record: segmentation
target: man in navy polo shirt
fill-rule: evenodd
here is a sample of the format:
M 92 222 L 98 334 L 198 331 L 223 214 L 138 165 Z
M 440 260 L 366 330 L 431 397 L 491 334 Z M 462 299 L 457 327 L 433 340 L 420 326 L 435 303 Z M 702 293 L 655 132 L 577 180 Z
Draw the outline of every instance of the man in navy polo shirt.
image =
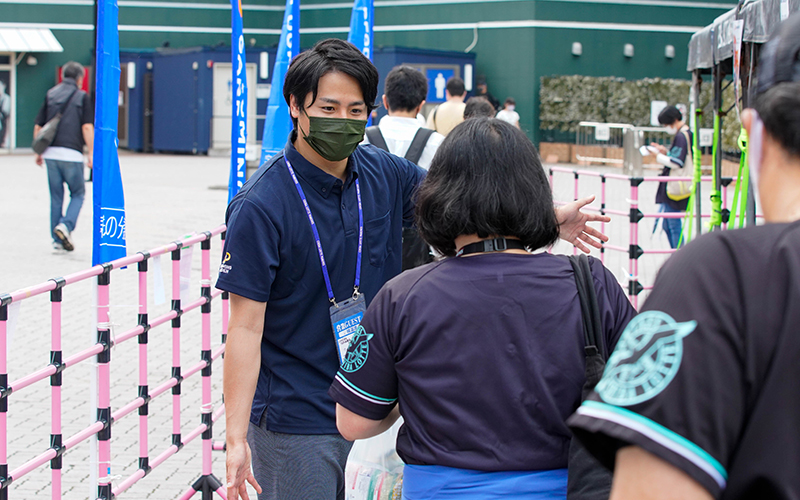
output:
M 224 373 L 224 393 L 226 406 L 227 486 L 229 500 L 248 499 L 245 482 L 249 482 L 260 492 L 259 499 L 344 499 L 344 467 L 351 444 L 339 435 L 335 420 L 335 405 L 327 391 L 340 365 L 341 345 L 345 350 L 367 305 L 385 282 L 401 272 L 401 229 L 413 225 L 413 192 L 425 173 L 415 165 L 372 146 L 359 146 L 377 94 L 378 74 L 371 62 L 349 43 L 332 39 L 320 42 L 293 60 L 285 76 L 284 97 L 289 105 L 295 128 L 283 152 L 272 158 L 255 173 L 229 205 L 226 217 L 228 228 L 217 287 L 230 292 L 231 310 Z M 560 212 L 561 237 L 586 250 L 584 243 L 600 246 L 591 236 L 602 237 L 584 223 L 602 218 L 579 213 L 578 208 L 592 200 L 587 198 Z M 250 472 L 251 452 L 254 474 Z

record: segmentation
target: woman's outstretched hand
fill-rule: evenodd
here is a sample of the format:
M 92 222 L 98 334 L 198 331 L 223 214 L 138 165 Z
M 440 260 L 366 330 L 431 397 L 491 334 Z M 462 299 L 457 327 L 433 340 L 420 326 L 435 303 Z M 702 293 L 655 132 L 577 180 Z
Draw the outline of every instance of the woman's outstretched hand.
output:
M 610 217 L 596 213 L 586 213 L 580 209 L 592 203 L 596 197 L 592 195 L 575 201 L 555 209 L 557 220 L 559 224 L 559 239 L 569 242 L 585 253 L 589 253 L 590 249 L 587 244 L 598 249 L 602 246 L 601 242 L 607 242 L 609 238 L 598 230 L 589 226 L 588 222 L 610 222 Z

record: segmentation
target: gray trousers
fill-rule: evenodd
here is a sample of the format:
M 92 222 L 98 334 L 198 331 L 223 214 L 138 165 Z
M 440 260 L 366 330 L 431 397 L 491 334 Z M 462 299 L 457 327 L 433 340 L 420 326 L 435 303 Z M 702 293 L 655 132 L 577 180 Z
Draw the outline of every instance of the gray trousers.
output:
M 266 430 L 265 418 L 261 418 L 261 425 L 257 426 L 250 422 L 247 439 L 251 450 L 254 476 L 262 488 L 262 494 L 258 495 L 258 500 L 344 500 L 345 484 L 344 474 L 347 458 L 353 442 L 346 441 L 341 435 L 303 435 L 278 433 Z

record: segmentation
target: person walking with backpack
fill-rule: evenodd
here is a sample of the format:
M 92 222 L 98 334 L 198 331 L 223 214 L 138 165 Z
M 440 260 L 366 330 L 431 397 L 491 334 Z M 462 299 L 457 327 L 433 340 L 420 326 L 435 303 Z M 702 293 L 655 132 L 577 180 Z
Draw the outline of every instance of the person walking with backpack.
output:
M 77 62 L 69 61 L 62 68 L 63 81 L 48 91 L 44 102 L 37 115 L 33 133 L 35 141 L 44 127 L 53 119 L 61 115 L 52 142 L 41 154 L 36 154 L 36 164 L 40 166 L 46 163 L 48 176 L 51 201 L 51 214 L 50 233 L 53 240 L 53 248 L 57 251 L 74 251 L 74 246 L 71 234 L 74 230 L 83 203 L 85 191 L 84 170 L 84 144 L 89 148 L 86 157 L 86 165 L 91 169 L 94 131 L 93 125 L 94 117 L 93 105 L 88 94 L 80 90 L 85 74 L 84 68 Z M 64 187 L 65 182 L 70 190 L 70 199 L 65 215 L 63 211 Z
M 416 117 L 424 105 L 428 89 L 427 80 L 421 72 L 409 66 L 399 66 L 392 69 L 385 79 L 385 92 L 382 99 L 388 113 L 377 125 L 366 129 L 365 143 L 372 144 L 397 156 L 401 156 L 424 169 L 428 169 L 436 151 L 444 139 L 442 135 L 421 125 Z M 403 271 L 432 261 L 433 257 L 429 247 L 420 237 L 416 228 L 403 228 Z
M 428 128 L 424 128 L 416 118 L 425 103 L 428 89 L 427 80 L 421 72 L 409 66 L 397 66 L 390 71 L 385 80 L 385 92 L 381 99 L 388 114 L 380 122 L 378 126 L 369 127 L 366 131 L 366 144 L 372 144 L 397 156 L 404 157 L 427 171 L 437 149 L 444 139 L 444 136 Z

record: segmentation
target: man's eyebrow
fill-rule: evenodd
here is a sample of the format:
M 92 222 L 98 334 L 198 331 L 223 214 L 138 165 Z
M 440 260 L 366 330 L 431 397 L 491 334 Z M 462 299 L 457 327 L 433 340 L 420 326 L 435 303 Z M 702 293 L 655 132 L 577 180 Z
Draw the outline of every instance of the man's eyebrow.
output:
M 319 100 L 327 103 L 340 105 L 338 104 L 341 104 L 341 102 L 335 99 L 330 98 L 326 97 L 320 97 Z M 349 104 L 349 106 L 356 106 L 363 105 L 365 104 L 363 100 L 358 100 L 360 101 L 354 101 Z

